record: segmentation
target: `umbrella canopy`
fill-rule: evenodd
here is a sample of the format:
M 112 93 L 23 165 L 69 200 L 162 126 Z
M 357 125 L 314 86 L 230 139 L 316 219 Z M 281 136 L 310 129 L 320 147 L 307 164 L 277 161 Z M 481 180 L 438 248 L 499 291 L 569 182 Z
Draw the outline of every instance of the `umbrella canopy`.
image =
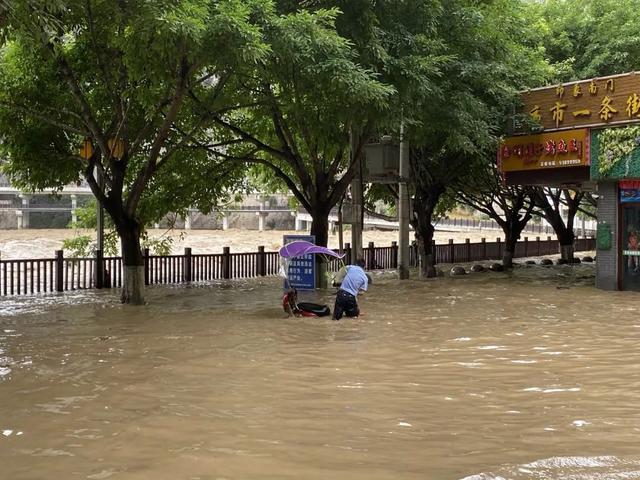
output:
M 337 258 L 343 258 L 344 254 L 339 254 L 328 248 L 319 246 L 307 241 L 294 241 L 282 247 L 279 252 L 280 256 L 286 259 L 289 259 L 302 256 L 309 254 L 321 254 Z

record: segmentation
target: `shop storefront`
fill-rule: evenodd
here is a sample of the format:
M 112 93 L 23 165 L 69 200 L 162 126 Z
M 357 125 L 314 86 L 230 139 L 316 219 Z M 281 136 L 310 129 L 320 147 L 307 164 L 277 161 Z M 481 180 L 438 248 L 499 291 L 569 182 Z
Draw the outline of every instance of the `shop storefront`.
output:
M 636 126 L 622 127 L 592 131 L 592 142 L 594 146 L 592 153 L 591 177 L 598 182 L 598 239 L 597 243 L 599 260 L 603 262 L 598 269 L 598 283 L 600 287 L 613 290 L 627 290 L 640 291 L 640 127 Z
M 514 136 L 506 138 L 497 157 L 507 184 L 543 185 L 580 190 L 593 190 L 598 197 L 597 266 L 597 286 L 602 289 L 640 291 L 640 122 L 640 74 L 631 73 L 586 80 L 530 90 L 522 93 L 521 121 L 516 126 Z
M 621 275 L 621 287 L 625 290 L 635 290 L 640 291 L 640 251 L 639 247 L 640 235 L 640 181 L 621 181 L 619 185 L 619 197 L 621 212 L 621 232 L 622 236 L 621 241 L 621 258 L 622 262 Z

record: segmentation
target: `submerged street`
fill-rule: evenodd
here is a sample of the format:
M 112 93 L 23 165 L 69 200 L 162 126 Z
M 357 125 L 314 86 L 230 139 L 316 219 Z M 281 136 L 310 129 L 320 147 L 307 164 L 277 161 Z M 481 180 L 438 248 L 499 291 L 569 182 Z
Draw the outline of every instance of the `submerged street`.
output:
M 427 1 L 143 0 L 0 0 L 0 480 L 640 480 L 640 301 L 640 0 L 431 0 Z M 324 284 L 328 271 L 341 273 L 340 290 L 295 291 Z
M 286 319 L 279 305 L 281 286 L 277 279 L 230 284 L 149 289 L 149 306 L 137 308 L 117 305 L 114 292 L 2 300 L 0 308 L 0 458 L 4 477 L 16 480 L 38 478 L 209 479 L 342 478 L 359 479 L 499 479 L 640 478 L 640 457 L 637 450 L 640 322 L 637 317 L 637 293 L 603 292 L 593 288 L 594 265 L 520 268 L 511 274 L 493 272 L 426 282 L 397 282 L 390 273 L 376 275 L 370 292 L 359 301 L 365 315 L 356 320 Z M 333 296 L 301 293 L 300 298 L 333 304 Z

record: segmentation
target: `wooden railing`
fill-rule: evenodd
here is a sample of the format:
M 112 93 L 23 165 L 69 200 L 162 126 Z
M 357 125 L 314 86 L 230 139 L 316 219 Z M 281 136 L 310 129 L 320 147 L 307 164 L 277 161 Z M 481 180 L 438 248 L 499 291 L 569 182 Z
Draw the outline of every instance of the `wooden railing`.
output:
M 121 257 L 74 258 L 65 258 L 62 251 L 57 251 L 54 258 L 0 260 L 0 296 L 21 295 L 91 289 L 101 287 L 121 287 L 123 280 L 123 267 Z M 150 285 L 160 285 L 232 279 L 242 279 L 278 275 L 280 263 L 278 252 L 266 252 L 264 247 L 259 247 L 257 252 L 233 253 L 226 246 L 221 254 L 193 254 L 191 248 L 186 248 L 183 255 L 156 256 L 150 255 L 148 250 L 144 251 L 145 269 L 145 284 Z M 502 259 L 505 244 L 498 239 L 494 242 L 480 241 L 455 244 L 452 239 L 446 244 L 432 245 L 436 263 L 452 263 Z M 398 248 L 396 242 L 387 247 L 377 247 L 371 242 L 362 250 L 367 270 L 394 269 L 398 267 Z M 551 238 L 530 240 L 526 237 L 516 245 L 515 258 L 559 254 L 559 243 Z M 595 251 L 595 238 L 580 238 L 575 241 L 575 251 Z M 415 267 L 418 263 L 417 247 L 413 244 L 410 249 L 410 266 Z M 345 263 L 353 263 L 352 250 L 347 242 L 345 249 Z M 338 270 L 343 262 L 333 259 L 328 265 L 328 270 L 333 272 Z M 100 262 L 97 258 L 101 258 L 103 282 L 97 282 Z

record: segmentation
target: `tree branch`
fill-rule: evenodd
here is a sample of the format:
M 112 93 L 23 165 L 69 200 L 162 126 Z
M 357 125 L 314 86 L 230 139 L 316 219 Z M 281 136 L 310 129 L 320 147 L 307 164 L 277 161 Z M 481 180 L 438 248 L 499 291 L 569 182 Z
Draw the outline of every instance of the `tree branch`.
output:
M 141 128 L 133 142 L 129 150 L 131 156 L 136 155 L 139 150 L 142 143 L 149 132 L 153 126 L 156 118 L 162 111 L 165 107 L 171 103 L 171 97 L 167 97 L 158 105 L 155 111 L 148 122 Z
M 91 0 L 85 0 L 85 7 L 87 14 L 87 23 L 92 43 L 96 52 L 95 56 L 97 64 L 107 84 L 111 83 L 113 81 L 110 70 L 106 66 L 102 59 L 98 45 L 96 33 L 95 32 L 93 16 L 91 5 Z M 110 92 L 116 106 L 119 101 L 118 97 L 114 92 Z
M 242 156 L 232 156 L 220 152 L 214 151 L 213 154 L 231 160 L 241 161 L 239 162 L 265 165 L 273 171 L 277 177 L 284 181 L 287 186 L 294 195 L 308 212 L 313 211 L 310 203 L 303 193 L 300 191 L 295 183 L 286 173 L 273 163 L 267 160 L 251 156 L 252 155 Z
M 204 118 L 201 118 L 196 124 L 190 132 L 184 132 L 180 129 L 174 126 L 173 128 L 177 131 L 183 135 L 182 139 L 176 144 L 172 146 L 172 148 L 168 149 L 164 155 L 158 159 L 156 163 L 158 167 L 159 166 L 178 150 L 185 145 L 189 141 L 194 139 L 194 135 L 200 128 L 204 122 Z
M 71 93 L 81 110 L 81 116 L 85 125 L 91 133 L 91 136 L 97 141 L 100 148 L 105 154 L 109 151 L 104 133 L 93 115 L 92 109 L 83 93 L 77 80 L 65 57 L 56 53 L 53 41 L 48 36 L 45 40 L 45 31 L 42 30 L 39 36 L 42 40 L 43 45 L 50 55 L 61 71 L 62 75 L 70 89 Z
M 185 56 L 180 63 L 180 71 L 179 76 L 171 104 L 168 112 L 151 146 L 148 156 L 147 162 L 144 168 L 138 175 L 133 184 L 126 201 L 125 212 L 129 217 L 133 217 L 144 188 L 158 167 L 158 157 L 169 133 L 171 127 L 178 115 L 185 93 L 187 84 L 187 80 L 191 72 L 193 65 L 188 65 Z
M 30 109 L 30 108 L 11 103 L 0 102 L 0 105 L 7 107 L 7 108 L 19 111 L 35 119 L 70 132 L 85 136 L 89 136 L 89 131 L 55 119 L 49 116 L 41 114 Z

